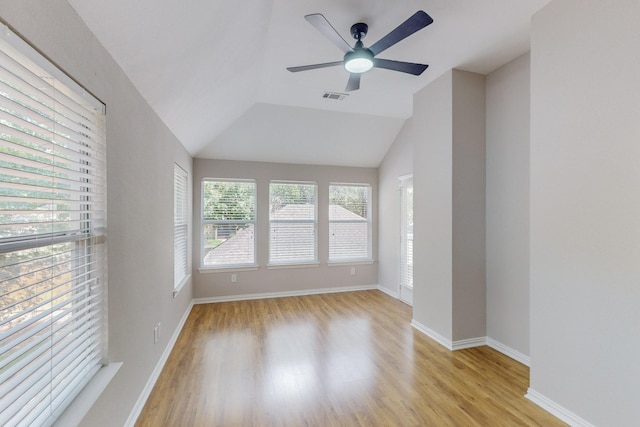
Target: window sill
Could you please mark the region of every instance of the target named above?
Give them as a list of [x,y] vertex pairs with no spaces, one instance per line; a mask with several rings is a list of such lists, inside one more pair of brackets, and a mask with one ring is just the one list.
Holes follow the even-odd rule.
[[241,266],[233,267],[235,266],[212,267],[202,267],[198,269],[199,273],[204,274],[223,273],[228,272],[251,271],[255,271],[259,269],[259,265],[247,265],[245,266]]
[[331,267],[340,266],[361,265],[370,265],[374,263],[374,260],[370,259],[366,259],[364,260],[355,260],[335,261],[331,261],[327,262],[327,265]]
[[309,263],[289,264],[271,264],[266,267],[269,269],[286,269],[307,268],[316,268],[320,266],[320,262],[313,262]]
[[174,288],[173,293],[173,297],[175,298],[186,284],[190,281],[191,277],[191,275],[187,275],[179,284],[178,286]]
[[86,415],[121,367],[123,363],[109,363],[98,370],[94,376],[84,388],[72,402],[56,420],[54,425],[79,425],[82,420]]

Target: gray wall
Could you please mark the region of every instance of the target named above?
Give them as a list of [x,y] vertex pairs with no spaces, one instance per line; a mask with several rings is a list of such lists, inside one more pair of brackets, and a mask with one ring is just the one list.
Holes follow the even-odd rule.
[[410,118],[405,123],[400,133],[386,154],[378,170],[379,196],[379,241],[383,243],[379,246],[378,253],[379,267],[378,265],[379,285],[392,295],[398,296],[400,273],[399,269],[400,257],[400,226],[401,222],[399,180],[400,176],[411,174],[413,170],[413,140],[416,139],[414,121]]
[[640,220],[640,40],[638,28],[640,1],[555,0],[533,17],[531,53],[531,355],[531,389],[595,425],[606,426],[636,426],[640,417],[638,394],[640,383]]
[[414,120],[418,137],[413,141],[414,147],[413,173],[414,185],[414,274],[413,319],[449,340],[452,340],[453,323],[452,314],[452,255],[453,251],[452,236],[453,223],[452,218],[452,185],[453,163],[451,146],[453,126],[453,102],[452,95],[453,71],[449,71],[416,94],[414,96]]
[[414,300],[414,320],[451,342],[485,337],[485,315],[486,311],[485,288],[485,207],[484,199],[485,169],[485,77],[477,74],[453,70],[446,73],[414,96],[414,117],[418,138],[414,142]]
[[[328,206],[328,187],[331,182],[352,183],[367,183],[372,185],[372,252],[374,259],[377,253],[377,185],[378,177],[376,168],[357,168],[216,160],[194,159],[194,216],[194,298],[214,298],[267,293],[295,293],[330,288],[343,288],[367,286],[377,286],[377,262],[355,265],[327,265],[328,249],[328,210],[322,208]],[[222,178],[255,179],[257,183],[257,261],[260,267],[255,271],[247,271],[199,272],[200,262],[201,196],[200,190],[202,178]],[[269,182],[271,180],[285,180],[313,181],[318,184],[318,252],[319,267],[280,268],[272,269],[267,268],[268,261],[269,233],[268,191]],[[236,274],[237,282],[231,283],[231,274]],[[356,275],[351,275],[350,268],[356,268]]]
[[[122,426],[125,422],[192,299],[190,283],[174,300],[173,295],[173,162],[177,162],[192,175],[192,160],[174,136],[153,112],[121,70],[88,30],[67,2],[60,0],[40,1],[30,0],[0,0],[1,18],[105,103],[107,108],[108,246],[109,360],[125,363],[82,423],[87,426]],[[158,344],[153,345],[153,329],[158,322],[162,322],[162,333]]]
[[[488,75],[486,81],[486,192],[482,185],[482,179],[478,179],[465,197],[473,198],[486,193],[486,334],[492,344],[508,354],[526,362],[529,356],[529,54],[525,54]],[[454,281],[449,270],[443,268],[443,262],[453,263],[453,250],[449,242],[454,234],[443,236],[453,224],[453,213],[448,210],[453,204],[453,196],[443,191],[453,191],[453,146],[452,142],[455,125],[448,111],[452,111],[454,75],[468,75],[454,71],[443,76],[416,96],[414,117],[407,122],[379,168],[380,240],[395,243],[380,249],[379,284],[397,293],[398,283],[399,227],[400,219],[399,210],[398,177],[415,171],[416,191],[424,195],[415,197],[424,220],[416,228],[416,251],[423,253],[423,262],[416,263],[417,303],[414,307],[414,319],[445,337],[452,337],[454,312],[463,318],[467,311],[463,302],[453,300],[453,291],[444,284]],[[469,89],[457,82],[458,102],[465,104],[465,96],[474,96],[476,105],[465,114],[474,116],[476,129],[481,129],[482,111],[481,77],[475,76],[475,86]],[[476,311],[478,322],[482,325],[481,305],[484,297],[480,285],[468,293],[462,288],[459,292]],[[439,247],[426,244],[430,239],[439,239],[448,246],[439,253],[440,260],[423,265],[426,255],[434,256]],[[481,256],[473,255],[477,274],[482,275],[482,233],[476,237],[476,249]],[[478,176],[482,177],[481,162],[483,154],[469,150]],[[464,245],[465,232],[458,231],[459,245]],[[475,211],[482,210],[482,199],[475,199]],[[482,230],[482,225],[475,222],[475,231]],[[437,140],[445,146],[438,151]],[[481,214],[476,216],[477,222],[483,218]],[[465,90],[477,93],[464,95]],[[457,163],[458,168],[465,168],[462,163]],[[483,334],[480,330],[468,334]],[[462,152],[458,159],[465,159]]]
[[452,281],[453,303],[453,341],[458,341],[486,336],[486,316],[485,197],[485,141],[486,137],[485,92],[485,76],[478,74],[454,70],[452,90],[453,102],[453,131],[452,135],[453,175],[452,185],[453,207],[453,272]]
[[528,357],[529,353],[529,200],[530,62],[528,52],[488,75],[486,94],[487,117],[486,164],[486,246],[487,290],[487,336],[501,344]]

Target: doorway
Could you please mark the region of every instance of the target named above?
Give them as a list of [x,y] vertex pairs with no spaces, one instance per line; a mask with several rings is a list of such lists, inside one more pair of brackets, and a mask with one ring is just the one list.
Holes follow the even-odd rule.
[[400,286],[399,293],[400,299],[410,305],[412,305],[413,297],[413,179],[412,175],[407,175],[400,178],[400,187],[401,217],[400,244],[401,248],[399,269],[400,273]]

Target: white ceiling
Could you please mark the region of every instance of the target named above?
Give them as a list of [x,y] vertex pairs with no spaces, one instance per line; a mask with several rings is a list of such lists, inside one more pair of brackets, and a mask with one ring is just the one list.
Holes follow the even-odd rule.
[[[122,68],[152,107],[193,156],[206,158],[373,167],[378,166],[407,118],[412,115],[412,95],[448,70],[454,68],[486,74],[528,50],[530,16],[550,0],[406,0],[399,2],[384,0],[321,0],[313,1],[285,0],[68,0],[73,7]],[[322,13],[349,44],[354,41],[349,33],[352,23],[365,22],[370,26],[364,45],[371,45],[421,8],[435,20],[432,24],[380,54],[382,58],[430,64],[429,68],[419,77],[376,68],[362,76],[361,88],[340,101],[322,98],[325,91],[344,92],[349,73],[340,66],[297,73],[287,72],[286,67],[342,60],[343,54],[303,18],[308,13]]]

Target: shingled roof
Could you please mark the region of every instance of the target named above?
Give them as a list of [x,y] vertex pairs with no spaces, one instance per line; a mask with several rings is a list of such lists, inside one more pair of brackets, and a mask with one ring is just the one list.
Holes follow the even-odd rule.
[[[361,221],[358,222],[333,223],[330,228],[329,251],[333,259],[367,257],[366,251],[368,239],[368,226],[366,219],[338,205],[329,205],[330,216],[333,220],[344,221]],[[216,247],[208,251],[204,258],[204,265],[248,264],[253,263],[253,248],[255,236],[253,224],[240,230]],[[315,206],[311,204],[290,204],[282,207],[271,215],[271,219],[282,220],[296,220],[313,219],[315,215]]]

